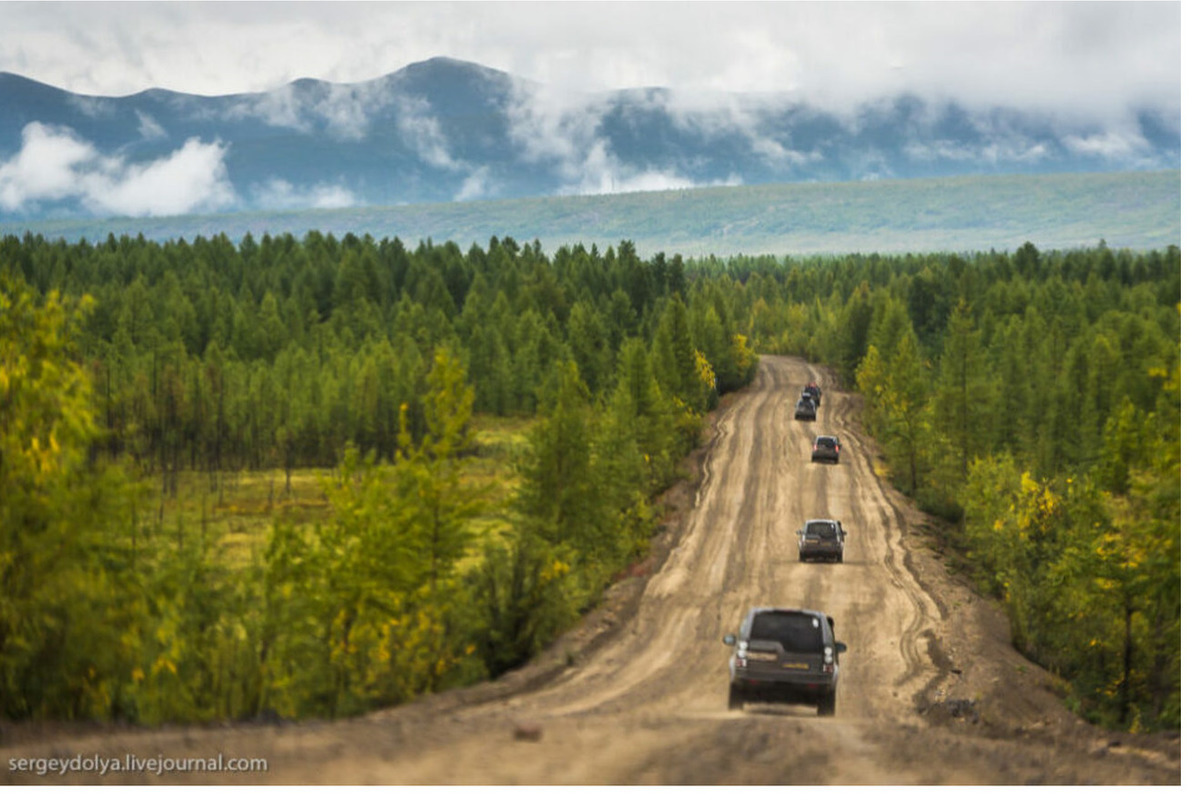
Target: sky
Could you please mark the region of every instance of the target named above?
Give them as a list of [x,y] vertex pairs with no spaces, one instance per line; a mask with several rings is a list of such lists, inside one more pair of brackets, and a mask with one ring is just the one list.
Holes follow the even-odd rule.
[[830,111],[906,91],[935,100],[950,98],[969,106],[1014,105],[1108,118],[1123,115],[1135,104],[1178,110],[1181,90],[1181,4],[1173,2],[321,2],[0,2],[0,69],[78,93],[115,96],[155,87],[207,95],[267,91],[304,77],[347,83],[372,79],[433,56],[457,57],[565,90],[596,91],[657,85],[699,94],[708,90],[793,92]]
[[[1101,155],[1126,168],[1153,168],[1153,150],[1142,135],[1137,114],[1151,110],[1168,126],[1180,124],[1184,5],[1173,2],[433,2],[0,2],[0,69],[83,95],[123,96],[154,88],[204,95],[264,93],[247,102],[274,124],[289,126],[290,82],[305,77],[347,85],[374,79],[432,57],[448,56],[500,70],[535,83],[507,109],[512,133],[530,158],[555,161],[564,195],[687,187],[695,184],[667,168],[639,172],[619,160],[599,133],[604,106],[587,93],[646,87],[673,89],[663,108],[681,125],[739,132],[764,159],[787,165],[821,158],[821,153],[791,150],[761,127],[754,100],[720,93],[773,93],[770,102],[804,102],[852,121],[863,104],[913,93],[934,107],[953,100],[987,129],[989,112],[998,105],[1053,116],[1067,150]],[[153,215],[223,210],[248,201],[271,207],[336,207],[360,202],[349,187],[330,182],[298,187],[281,178],[253,188],[254,197],[238,197],[226,174],[226,144],[194,139],[156,162],[136,164],[69,131],[34,122],[25,127],[19,151],[0,154],[0,212],[24,213],[67,197],[92,214]],[[496,197],[486,165],[464,163],[449,151],[435,120],[413,105],[397,115],[399,135],[423,157],[459,183],[458,200]],[[375,99],[342,86],[325,108],[330,124],[352,139]],[[954,157],[1019,162],[1040,155],[1028,142],[997,129],[980,149]],[[146,118],[141,136],[148,140],[165,135],[155,120]]]

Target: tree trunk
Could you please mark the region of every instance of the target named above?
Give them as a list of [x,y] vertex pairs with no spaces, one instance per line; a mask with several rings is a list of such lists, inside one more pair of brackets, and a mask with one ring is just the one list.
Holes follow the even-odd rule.
[[1120,695],[1120,715],[1119,720],[1123,726],[1128,722],[1131,706],[1131,678],[1134,648],[1132,636],[1132,623],[1133,609],[1132,596],[1127,592],[1124,597],[1124,639],[1122,677]]

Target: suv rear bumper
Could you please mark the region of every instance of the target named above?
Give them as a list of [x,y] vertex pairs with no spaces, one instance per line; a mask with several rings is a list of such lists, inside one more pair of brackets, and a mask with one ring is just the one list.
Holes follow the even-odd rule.
[[823,680],[818,679],[814,676],[811,681],[807,678],[796,681],[770,680],[742,677],[736,677],[731,682],[731,688],[735,689],[745,702],[775,702],[814,705],[823,699],[836,694],[836,681],[830,676],[821,676]]
[[845,548],[817,545],[819,546],[801,546],[799,550],[799,556],[801,560],[816,559],[825,559],[836,560],[842,557]]

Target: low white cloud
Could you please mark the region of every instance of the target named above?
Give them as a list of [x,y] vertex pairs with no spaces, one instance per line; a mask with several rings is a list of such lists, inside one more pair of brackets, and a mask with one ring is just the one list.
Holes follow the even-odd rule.
[[509,124],[509,133],[524,160],[534,163],[546,161],[559,163],[568,167],[583,160],[597,139],[599,126],[608,105],[588,95],[558,90],[548,86],[526,84],[514,88],[511,100],[505,111]]
[[298,187],[283,179],[276,178],[253,188],[252,193],[256,205],[263,208],[278,209],[308,208],[331,209],[350,207],[359,204],[358,198],[351,190],[339,184],[323,183],[302,187]]
[[236,196],[226,174],[224,145],[190,139],[178,150],[160,159],[146,163],[128,163],[124,158],[104,155],[69,129],[34,122],[23,129],[21,150],[9,161],[0,163],[0,209],[11,212],[26,212],[45,203],[76,202],[90,213],[136,216],[170,215],[218,210],[234,204]]
[[164,138],[167,136],[165,129],[150,115],[142,111],[138,110],[136,113],[139,121],[139,133],[143,139],[150,140]]
[[875,148],[871,147],[850,157],[848,165],[853,180],[866,181],[884,180],[894,178],[895,174],[889,165],[886,155]]
[[396,121],[397,129],[403,142],[415,150],[421,160],[437,168],[457,170],[465,169],[465,165],[453,157],[450,153],[449,145],[441,129],[439,121],[432,115],[429,103],[423,98],[401,95],[397,100],[397,112]]
[[1151,149],[1147,141],[1140,134],[1110,130],[1086,135],[1067,135],[1062,138],[1063,145],[1073,153],[1086,156],[1095,156],[1114,161],[1131,161],[1145,156]]
[[917,161],[931,162],[941,160],[978,164],[983,163],[996,166],[1007,164],[1026,164],[1039,161],[1051,154],[1048,143],[1019,138],[1007,141],[995,141],[978,144],[941,140],[912,142],[905,146],[904,151],[909,157]]
[[365,84],[350,86],[335,84],[326,84],[329,92],[315,104],[313,109],[314,113],[326,121],[329,132],[339,139],[350,141],[360,141],[365,137],[373,114],[383,105],[386,100],[373,90],[373,84]]
[[98,155],[91,145],[77,138],[68,130],[31,122],[23,131],[21,149],[10,161],[0,164],[0,207],[7,211],[20,211],[41,201],[59,201],[78,191],[77,172],[81,166],[96,160]]
[[737,185],[741,182],[736,178],[699,184],[690,178],[678,174],[671,170],[639,170],[623,163],[609,152],[605,142],[596,141],[586,157],[572,172],[572,181],[559,188],[559,195],[591,195],[695,188],[699,185]]
[[750,150],[761,158],[768,167],[779,169],[803,167],[823,159],[819,149],[796,150],[783,143],[784,133],[775,129],[775,113],[801,102],[800,98],[790,93],[783,93],[773,96],[758,95],[752,96],[724,93],[691,91],[657,92],[646,95],[646,99],[666,113],[677,127],[710,139],[732,135],[744,139]]
[[336,139],[344,141],[360,141],[365,137],[373,117],[392,101],[380,83],[367,82],[354,85],[327,83],[292,83],[274,90],[240,97],[225,110],[223,118],[233,121],[252,119],[274,127],[285,128],[305,133],[313,133],[314,124],[324,123],[326,131]]
[[[601,134],[601,126],[615,99],[610,94],[601,96],[562,91],[551,87],[528,84],[515,91],[506,112],[509,123],[509,134],[524,161],[549,165],[561,182],[557,191],[560,195],[601,194],[693,188],[710,185],[739,185],[741,180],[734,175],[724,180],[701,182],[678,172],[672,164],[650,169],[641,169],[623,162],[612,150],[611,143]],[[764,143],[762,154],[775,158],[788,157],[781,152],[782,146],[774,150]],[[661,100],[658,93],[643,93],[640,99],[653,106]]]
[[86,116],[97,119],[104,118],[111,118],[115,112],[115,105],[111,99],[103,97],[96,97],[77,94],[67,95],[67,103],[77,109]]
[[465,179],[454,199],[458,201],[465,201],[483,199],[492,194],[493,188],[487,165],[476,169]]
[[241,98],[226,110],[226,119],[237,120],[249,118],[259,120],[271,126],[287,128],[308,132],[310,126],[302,117],[303,103],[296,95],[295,86],[290,84],[278,89]]

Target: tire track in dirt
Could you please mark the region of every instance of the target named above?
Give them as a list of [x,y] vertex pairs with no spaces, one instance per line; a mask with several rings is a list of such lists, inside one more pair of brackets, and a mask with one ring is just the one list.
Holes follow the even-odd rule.
[[834,420],[845,449],[853,454],[849,461],[852,494],[860,508],[871,515],[865,521],[878,536],[869,541],[877,543],[870,554],[884,569],[891,586],[907,600],[909,611],[904,616],[903,628],[894,643],[904,662],[903,671],[892,679],[892,686],[900,691],[923,677],[921,688],[943,676],[930,659],[925,643],[934,634],[936,626],[942,617],[942,611],[927,594],[909,570],[906,562],[907,546],[904,540],[907,533],[907,522],[898,509],[894,497],[898,493],[879,476],[872,448],[859,434],[854,420],[850,418],[850,398],[841,392],[835,392]]

